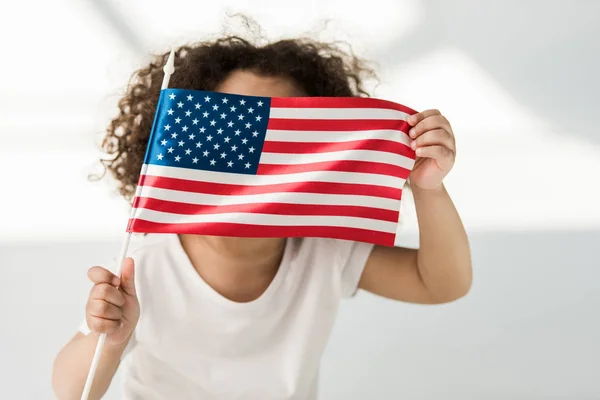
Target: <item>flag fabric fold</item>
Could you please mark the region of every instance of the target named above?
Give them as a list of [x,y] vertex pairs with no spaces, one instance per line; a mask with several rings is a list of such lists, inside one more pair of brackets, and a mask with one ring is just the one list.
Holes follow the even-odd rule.
[[394,246],[403,187],[415,163],[415,153],[409,146],[407,117],[417,112],[397,103],[371,98],[272,98],[178,89],[165,89],[161,92],[127,231],[143,233],[181,233],[241,237],[325,237],[365,242],[388,246]]

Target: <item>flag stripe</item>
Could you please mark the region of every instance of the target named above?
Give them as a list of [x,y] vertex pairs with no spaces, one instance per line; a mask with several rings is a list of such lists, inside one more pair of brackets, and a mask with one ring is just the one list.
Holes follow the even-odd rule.
[[371,119],[349,120],[335,120],[313,119],[270,119],[267,126],[269,130],[288,130],[311,131],[364,131],[386,129],[396,130],[406,132],[411,128],[406,121],[398,120],[385,120]]
[[348,131],[312,131],[290,130],[278,130],[268,129],[266,135],[266,140],[265,144],[269,142],[323,142],[327,143],[336,142],[348,142],[367,139],[375,139],[388,141],[391,143],[399,142],[407,146],[409,146],[412,139],[404,132],[396,130],[373,130],[352,132]]
[[289,174],[316,171],[329,171],[333,170],[347,172],[356,172],[377,175],[389,175],[404,179],[407,179],[411,171],[400,166],[374,162],[348,161],[343,160],[338,162],[334,161],[326,162],[320,162],[296,165],[259,164],[257,174],[262,175]]
[[343,109],[354,108],[377,108],[398,110],[411,115],[416,113],[416,111],[403,105],[389,101],[380,99],[355,97],[351,98],[335,97],[312,97],[308,98],[271,98],[271,109],[276,108],[339,108]]
[[[309,172],[302,172],[294,174],[278,175],[261,175],[227,174],[227,183],[235,185],[260,186],[273,185],[291,183],[311,182],[370,185],[382,186],[397,189],[402,189],[407,179],[390,176],[375,174],[355,172],[351,173],[340,171],[313,171]],[[146,167],[146,175],[151,176],[157,176],[215,183],[220,183],[224,182],[223,173],[211,171],[194,170],[182,168],[156,165],[157,164],[148,164]]]
[[169,233],[220,236],[251,237],[258,238],[281,237],[321,237],[381,244],[385,246],[394,246],[395,234],[371,230],[323,225],[324,226],[307,226],[303,225],[291,226],[274,226],[253,224],[253,225],[234,223],[205,223],[201,224],[189,223],[166,224],[146,220],[142,218],[130,220],[128,231],[137,232]]
[[390,187],[367,184],[337,183],[335,182],[317,182],[301,181],[297,182],[255,186],[220,183],[157,176],[143,175],[140,181],[141,185],[166,189],[227,196],[263,194],[282,192],[309,193],[335,195],[355,195],[358,193],[367,193],[372,196],[393,199],[397,199],[401,198],[402,192],[401,188]]
[[[385,152],[366,150],[340,150],[342,151],[311,153],[289,154],[272,153],[263,151],[262,155],[260,159],[259,168],[262,164],[293,165],[304,165],[326,163],[332,162],[336,165],[340,163],[347,162],[375,163],[388,164],[394,166],[400,166],[407,169],[411,169],[414,164],[414,160],[410,158],[391,153]],[[334,167],[330,169],[338,169]]]
[[398,222],[398,217],[399,211],[386,210],[370,207],[365,207],[334,205],[295,204],[277,203],[242,204],[222,205],[208,205],[169,201],[145,197],[138,197],[134,203],[134,207],[175,214],[197,215],[204,214],[245,213],[297,216],[305,215],[324,216],[342,216],[377,219],[394,223]]
[[340,142],[293,142],[293,143],[282,141],[266,141],[263,147],[263,152],[274,153],[288,153],[292,154],[309,153],[315,153],[339,151],[360,149],[363,150],[372,150],[397,154],[414,159],[415,155],[414,150],[404,144],[393,141],[376,139],[366,139],[364,140],[355,140]]
[[143,214],[143,219],[153,222],[172,224],[192,223],[197,224],[226,223],[235,223],[251,225],[276,226],[287,226],[291,227],[302,226],[331,226],[372,230],[390,233],[395,233],[396,229],[396,222],[391,222],[371,219],[343,216],[322,216],[306,215],[298,216],[245,213],[210,214],[186,215],[162,212],[152,210],[135,208],[132,214],[136,219],[141,211]]
[[335,195],[308,193],[288,193],[284,192],[278,193],[255,194],[249,195],[241,194],[233,196],[225,195],[218,195],[166,189],[144,185],[141,190],[140,197],[148,197],[168,201],[184,202],[192,204],[203,205],[225,205],[248,204],[275,203],[300,204],[325,205],[336,205],[366,207],[371,207],[390,210],[399,210],[400,199],[391,199],[371,196],[367,194],[363,195]]
[[348,109],[336,108],[271,108],[270,113],[270,118],[283,119],[312,119],[335,120],[379,119],[384,120],[405,120],[410,115],[401,111],[390,109],[366,108],[359,108],[353,109],[350,113]]

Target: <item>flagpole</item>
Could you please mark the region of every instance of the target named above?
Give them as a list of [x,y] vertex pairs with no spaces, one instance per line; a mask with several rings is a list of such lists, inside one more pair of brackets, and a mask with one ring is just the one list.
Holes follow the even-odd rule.
[[[85,384],[81,397],[81,400],[87,400],[89,396],[91,388],[94,378],[100,359],[106,338],[106,333],[102,333],[99,337]],[[163,69],[164,75],[161,87],[161,90],[168,88],[171,75],[174,73],[174,53],[172,49],[166,63]],[[125,260],[131,237],[131,232],[127,232],[121,248],[118,260],[116,275],[120,277],[122,265]],[[139,195],[140,186],[138,185],[135,196]]]

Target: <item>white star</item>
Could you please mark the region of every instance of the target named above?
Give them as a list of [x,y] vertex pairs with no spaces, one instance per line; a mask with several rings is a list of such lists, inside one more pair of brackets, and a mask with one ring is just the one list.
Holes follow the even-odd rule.
[[182,108],[183,107],[183,103],[182,102],[178,102],[180,103],[177,103],[178,108]]
[[196,117],[192,122],[194,125],[197,125],[199,121]]
[[182,146],[186,143],[182,140],[178,142],[178,144],[180,147],[184,147]]
[[208,112],[204,112],[203,115],[204,118],[206,118],[210,115],[209,114]]
[[221,158],[226,158],[226,153],[224,152],[222,153],[221,154]]
[[211,126],[215,126],[216,125],[216,121],[215,120],[211,120],[210,123]]
[[168,153],[173,153],[174,150],[171,146],[168,150]]
[[174,100],[176,96],[174,95],[176,94],[171,94],[169,95],[170,99],[170,100]]
[[181,118],[177,117],[175,120],[175,123],[180,123],[181,122]]
[[193,96],[191,94],[187,96],[188,101],[192,101],[193,100]]
[[241,99],[243,100],[240,100],[240,105],[245,105],[245,100]]
[[171,126],[168,124],[164,126],[164,128],[167,132],[169,130]]
[[214,149],[218,150],[220,147],[221,146],[217,143],[215,144],[214,145]]
[[189,129],[188,128],[187,126],[183,126],[182,129],[183,132],[185,132]]
[[245,125],[247,129],[250,129],[251,125],[251,123],[246,123],[246,125]]
[[216,104],[214,105],[213,106],[213,110],[216,110],[214,111],[218,110],[219,106]]
[[228,98],[223,98],[222,101],[225,105],[226,104],[228,103]]
[[210,102],[210,98],[211,97],[207,96],[204,98],[205,102]]
[[169,109],[168,111],[168,115],[173,115],[174,111],[173,109]]
[[230,137],[226,137],[224,140],[225,143],[229,143],[230,139]]
[[195,136],[195,134],[191,133],[193,134],[191,134],[188,136],[190,140],[194,140]]
[[253,113],[254,109],[250,107],[248,110],[249,113]]
[[223,130],[222,128],[219,128],[217,131],[218,134],[222,134]]
[[253,153],[255,149],[254,147],[250,147],[249,150],[250,153]]
[[201,105],[200,103],[196,103],[195,106],[196,109],[200,109]]
[[263,118],[259,115],[257,116],[256,117],[256,121],[261,121],[262,119]]
[[165,140],[164,138],[161,142],[161,145],[166,146],[167,142],[166,138]]
[[227,163],[228,167],[232,167],[233,166],[233,162],[232,161],[228,161]]
[[200,133],[204,133],[206,129],[205,127],[201,127],[200,129]]
[[192,154],[191,153],[191,148],[190,150],[189,148],[185,150],[185,154],[188,155]]
[[224,113],[223,113],[220,115],[221,119],[225,119],[227,115]]
[[206,157],[209,155],[209,150],[208,152],[207,150],[203,152],[203,156]]
[[177,138],[178,134],[176,133],[172,133],[171,136],[173,138]]
[[231,149],[234,153],[237,149],[237,145],[236,147],[235,145],[231,147]]
[[256,104],[260,107],[262,107],[263,103],[264,102],[260,101]]
[[236,107],[235,106],[231,106],[230,108],[231,112],[235,112],[236,111]]
[[248,169],[249,169],[251,165],[249,162],[245,164],[245,168]]
[[176,156],[175,159],[176,162],[179,162],[181,158],[180,156]]
[[243,140],[242,138],[242,143],[245,144],[247,144],[248,141],[245,137]]
[[195,157],[192,159],[193,163],[197,163],[199,159]]
[[238,119],[241,120],[245,119],[244,118],[244,116],[245,115],[242,114],[238,115]]
[[213,135],[208,135],[206,139],[209,141],[211,141],[213,137],[211,136]]
[[188,118],[191,114],[191,110],[190,112],[189,110],[185,112],[185,114]]
[[243,160],[244,156],[245,155],[241,154],[239,156],[238,154],[238,159],[241,160]]
[[253,137],[257,137],[259,133],[259,132],[255,130],[255,131],[252,132]]
[[210,161],[210,165],[215,165],[216,163],[217,162],[213,159],[211,160]]
[[203,145],[202,144],[200,141],[196,143],[196,147],[199,148]]
[[158,154],[157,157],[158,160],[162,160],[163,158],[163,154],[161,153],[162,154]]
[[239,136],[241,132],[238,128],[235,132],[235,135],[238,136]]

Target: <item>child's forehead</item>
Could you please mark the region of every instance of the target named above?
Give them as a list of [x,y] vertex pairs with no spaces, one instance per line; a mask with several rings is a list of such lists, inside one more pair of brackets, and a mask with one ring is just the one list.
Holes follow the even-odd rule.
[[217,86],[216,91],[224,93],[236,94],[253,96],[272,97],[298,97],[305,96],[305,94],[294,81],[288,78],[280,76],[267,76],[251,71],[238,70],[233,72],[222,82]]

